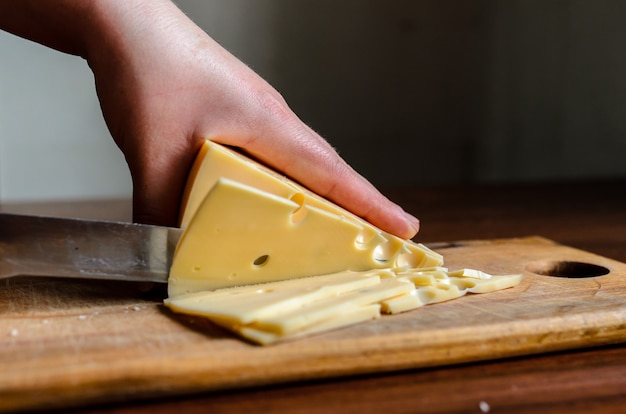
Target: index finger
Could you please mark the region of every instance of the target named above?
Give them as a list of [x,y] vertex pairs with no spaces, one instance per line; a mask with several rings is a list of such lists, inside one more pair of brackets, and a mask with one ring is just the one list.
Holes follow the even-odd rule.
[[339,205],[383,230],[403,238],[408,239],[416,235],[419,229],[419,220],[407,213],[399,206],[388,199],[343,160],[329,143],[303,123],[296,127],[285,127],[274,131],[269,140],[265,134],[260,134],[243,144],[219,140],[224,143],[239,146],[254,156],[323,197]]

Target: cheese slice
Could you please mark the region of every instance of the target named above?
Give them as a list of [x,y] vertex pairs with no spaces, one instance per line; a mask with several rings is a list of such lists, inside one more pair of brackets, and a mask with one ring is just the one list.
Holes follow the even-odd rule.
[[482,278],[454,277],[450,277],[450,282],[460,288],[472,293],[486,293],[498,290],[500,290],[515,286],[519,284],[521,280],[521,274],[511,275],[491,276],[488,278]]
[[355,306],[362,307],[377,304],[386,299],[403,295],[408,293],[414,289],[413,285],[398,279],[383,279],[376,284],[353,291],[312,302],[291,312],[281,312],[258,321],[255,326],[265,331],[274,332],[283,335],[289,335],[301,331],[306,327],[320,323],[330,319],[341,319],[347,308]]
[[177,312],[203,316],[251,341],[264,345],[345,326],[380,317],[381,313],[392,314],[404,312],[423,306],[459,298],[469,292],[486,293],[515,286],[521,279],[521,275],[492,276],[483,272],[462,270],[450,272],[439,267],[427,269],[387,269],[358,272],[347,272],[274,282],[250,286],[242,286],[188,294],[166,299],[165,305]]
[[246,285],[346,271],[362,271],[380,268],[421,267],[440,266],[443,257],[423,246],[379,231],[376,238],[363,242],[363,233],[372,227],[363,221],[337,215],[329,211],[283,198],[222,177],[213,186],[196,211],[179,241],[170,271],[168,291],[170,297],[203,290],[212,290],[231,286]]
[[212,291],[203,291],[166,299],[165,303],[173,309],[210,317],[215,317],[225,321],[230,320],[240,324],[247,324],[265,318],[298,310],[314,302],[329,298],[336,297],[344,293],[380,285],[380,272],[370,271],[368,272],[346,272],[314,277],[287,280],[280,282],[243,286],[233,289],[223,289]]
[[264,344],[340,327],[380,317],[380,300],[401,295],[413,290],[413,285],[409,282],[395,278],[393,272],[383,271],[348,272],[255,285],[199,292],[166,299],[165,304],[174,311],[207,317],[216,323],[255,342]]
[[260,329],[255,326],[242,326],[234,327],[233,331],[245,338],[261,345],[268,345],[278,341],[282,341],[331,330],[379,318],[380,316],[380,305],[376,304],[367,306],[351,306],[347,309],[343,309],[340,317],[328,319],[291,334],[285,335]]

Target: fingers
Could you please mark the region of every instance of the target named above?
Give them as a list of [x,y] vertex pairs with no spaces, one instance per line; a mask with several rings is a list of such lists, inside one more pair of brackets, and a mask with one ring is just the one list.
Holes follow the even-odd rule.
[[281,107],[267,110],[267,102],[262,113],[271,115],[256,120],[254,131],[250,132],[250,139],[243,141],[241,137],[215,136],[216,141],[238,146],[318,194],[334,202],[382,229],[403,238],[412,238],[419,230],[419,220],[408,214],[400,207],[388,199],[363,177],[351,168],[337,153],[328,142],[299,120],[286,106],[282,100],[278,99],[270,105],[277,105]]
[[[293,113],[277,91],[198,28],[181,13],[169,11],[164,17],[159,7],[152,19],[129,20],[125,13],[115,15],[115,29],[126,21],[127,29],[109,52],[89,61],[95,74],[101,104],[108,126],[127,159],[133,180],[134,219],[139,222],[166,225],[176,225],[179,205],[189,169],[204,138],[239,147],[312,190],[386,231],[404,238],[413,238],[419,227],[419,222],[385,197],[347,164],[325,140],[307,126]],[[161,24],[151,24],[161,16]]]

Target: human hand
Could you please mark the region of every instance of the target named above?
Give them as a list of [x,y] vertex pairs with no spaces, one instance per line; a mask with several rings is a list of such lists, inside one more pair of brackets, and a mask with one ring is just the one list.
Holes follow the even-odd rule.
[[209,37],[168,0],[126,0],[83,3],[79,1],[65,0],[62,4],[86,9],[84,23],[79,31],[84,40],[77,49],[62,46],[72,36],[66,36],[52,46],[83,55],[94,72],[97,90],[105,120],[114,139],[125,155],[133,181],[134,221],[172,226],[177,222],[179,204],[189,169],[202,142],[207,139],[241,148],[272,167],[384,230],[404,238],[411,238],[418,232],[419,222],[385,197],[341,159],[332,147],[294,114],[277,91]]

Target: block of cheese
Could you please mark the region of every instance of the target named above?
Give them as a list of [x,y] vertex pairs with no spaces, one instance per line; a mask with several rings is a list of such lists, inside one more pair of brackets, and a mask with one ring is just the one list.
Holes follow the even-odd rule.
[[[361,231],[356,242],[365,248],[371,245],[376,246],[379,259],[383,259],[389,256],[398,245],[405,244],[412,251],[416,250],[415,243],[408,242],[388,233],[384,232],[352,213],[318,195],[292,180],[280,174],[260,163],[228,147],[206,140],[195,160],[188,178],[181,205],[180,227],[187,228],[200,206],[219,180],[228,179],[251,187],[262,192],[290,200],[301,206],[314,207],[328,212],[344,220],[350,221],[361,227]],[[442,263],[442,257],[433,251],[427,252],[430,257],[429,263]],[[416,267],[415,258],[405,263],[401,261],[403,256],[397,258],[399,265],[407,267]],[[426,250],[421,244],[419,249]],[[302,208],[301,213],[306,210]]]
[[[220,177],[203,199],[181,236],[172,263],[168,285],[169,296],[240,285],[246,285],[346,271],[361,271],[380,268],[427,267],[442,265],[442,257],[425,246],[401,239],[376,229],[362,220],[336,214],[326,209],[280,197],[228,179]],[[363,239],[364,233],[375,233],[375,238]]]

